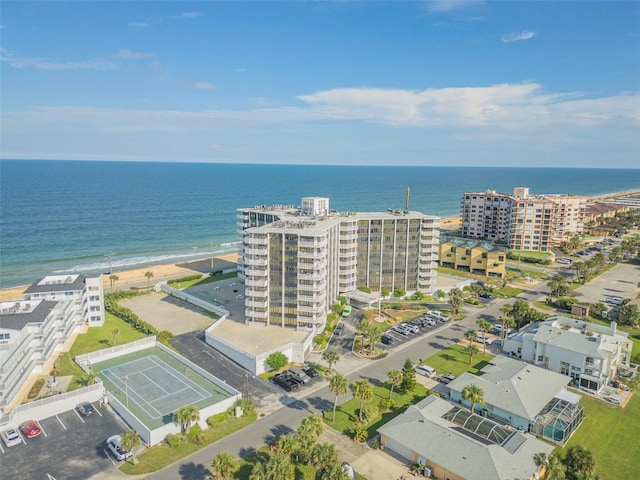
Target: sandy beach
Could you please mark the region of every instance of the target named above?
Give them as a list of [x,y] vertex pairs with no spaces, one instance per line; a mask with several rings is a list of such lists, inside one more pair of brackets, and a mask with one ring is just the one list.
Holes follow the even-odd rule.
[[[198,273],[207,274],[211,269],[211,257],[185,262],[141,267],[127,270],[113,271],[113,274],[117,275],[118,279],[114,284],[114,288],[119,289],[140,286],[152,285],[160,281]],[[0,290],[0,301],[18,300],[22,298],[23,293],[29,285],[23,285],[6,289]],[[238,255],[234,253],[226,255],[214,257],[214,269],[225,269],[233,267],[237,263]],[[103,275],[103,281],[105,292],[110,291],[110,282],[109,275]],[[153,276],[149,281],[145,275],[148,272],[152,272]]]

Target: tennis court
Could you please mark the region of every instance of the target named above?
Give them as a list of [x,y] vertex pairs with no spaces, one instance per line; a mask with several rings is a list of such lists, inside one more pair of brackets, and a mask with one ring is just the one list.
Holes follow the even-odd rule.
[[229,398],[232,394],[198,373],[182,362],[156,347],[126,354],[125,355],[92,365],[93,370],[101,377],[106,388],[129,410],[152,429],[172,421],[172,414],[180,408],[187,405],[194,405],[202,409]]

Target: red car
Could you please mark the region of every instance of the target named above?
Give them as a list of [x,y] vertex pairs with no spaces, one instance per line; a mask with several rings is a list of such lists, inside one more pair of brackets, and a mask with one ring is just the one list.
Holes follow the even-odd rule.
[[41,431],[40,427],[35,421],[31,420],[23,423],[19,426],[23,434],[28,438],[33,438],[40,435]]

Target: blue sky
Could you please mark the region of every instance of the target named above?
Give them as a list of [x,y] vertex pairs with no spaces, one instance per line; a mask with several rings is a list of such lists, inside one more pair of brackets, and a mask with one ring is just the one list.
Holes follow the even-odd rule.
[[640,168],[640,2],[494,2],[454,0],[413,2],[173,2],[167,1],[53,2],[3,1],[1,21],[1,158],[392,165],[552,166]]

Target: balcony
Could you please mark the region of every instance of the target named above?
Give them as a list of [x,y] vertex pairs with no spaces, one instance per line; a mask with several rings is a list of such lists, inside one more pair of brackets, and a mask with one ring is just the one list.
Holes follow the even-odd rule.
[[[248,287],[259,287],[266,288],[268,285],[268,280],[267,280],[263,278],[246,278],[245,281],[245,285]],[[247,295],[249,295],[248,292]]]
[[247,255],[267,255],[267,249],[265,248],[255,248],[255,245],[244,245],[242,252]]
[[266,268],[260,268],[249,267],[245,268],[245,274],[249,276],[266,277],[268,272]]
[[325,300],[325,296],[322,292],[317,294],[298,294],[297,298],[299,302],[300,301],[308,302],[323,303]]
[[268,265],[268,261],[267,257],[246,257],[245,256],[244,261],[245,266],[256,266],[267,267]]
[[358,225],[354,223],[355,224],[341,224],[340,227],[340,232],[356,232],[357,234],[358,229]]
[[266,237],[259,237],[248,235],[243,239],[245,244],[250,245],[258,245],[267,246],[268,244],[268,238]]
[[357,259],[355,258],[340,258],[339,263],[341,267],[345,266],[343,267],[353,266],[357,265]]
[[299,280],[315,280],[319,281],[324,279],[325,278],[325,274],[321,273],[306,273],[298,272],[297,276]]
[[356,288],[357,288],[357,283],[356,279],[352,279],[354,280],[339,280],[339,289],[342,291],[350,291]]
[[247,297],[258,297],[263,298],[268,296],[268,289],[265,288],[261,289],[250,288],[246,288],[243,294]]
[[251,307],[255,308],[264,309],[266,310],[268,307],[268,299],[263,299],[265,300],[255,298],[251,299],[247,298],[245,302],[245,306],[247,307]]
[[324,242],[320,241],[298,240],[298,247],[301,248],[320,248],[324,246]]
[[297,307],[297,311],[300,312],[304,312],[318,314],[322,311],[322,305],[320,304],[319,304],[311,306],[309,305],[298,305]]
[[355,233],[341,234],[339,238],[341,242],[352,242],[356,240],[357,240],[358,236],[357,231]]
[[246,308],[248,309],[245,309],[245,317],[250,318],[248,319],[266,320],[268,317],[268,312],[266,311],[257,311],[250,308]]
[[298,257],[300,258],[315,259],[323,259],[327,257],[327,254],[326,250],[318,252],[319,251],[309,251],[299,250],[298,253]]

